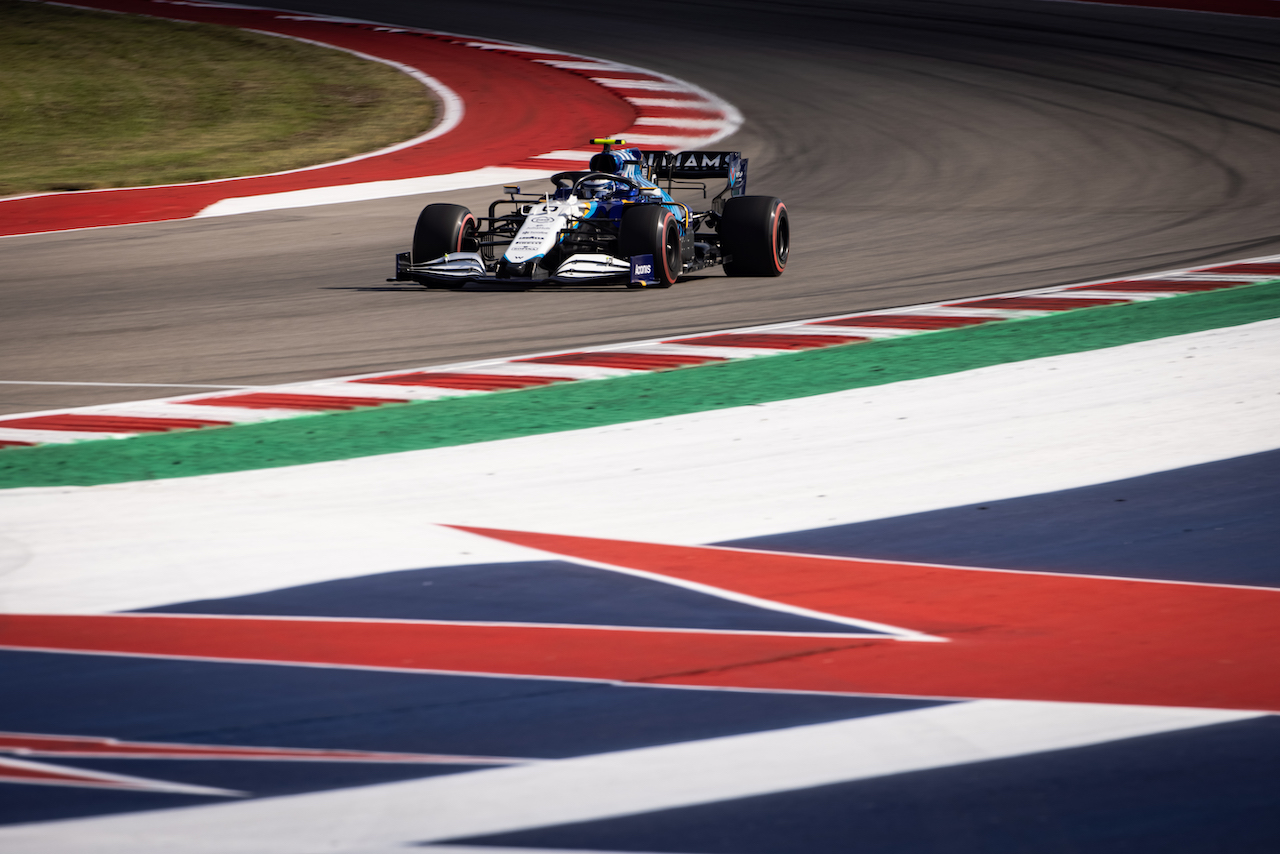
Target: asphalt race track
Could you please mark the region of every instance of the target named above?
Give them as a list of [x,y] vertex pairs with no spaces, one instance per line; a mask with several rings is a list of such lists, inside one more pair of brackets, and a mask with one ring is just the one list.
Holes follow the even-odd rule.
[[[1280,21],[1061,2],[814,2],[803,4],[686,2],[639,5],[533,2],[280,1],[275,6],[514,40],[635,63],[690,80],[733,102],[747,118],[742,132],[720,144],[750,156],[750,192],[779,195],[791,210],[795,240],[790,268],[781,279],[726,279],[717,270],[664,291],[549,289],[530,292],[436,291],[384,283],[396,251],[406,250],[423,196],[219,218],[11,238],[0,241],[0,380],[55,383],[266,384],[762,323],[1130,274],[1280,252]],[[0,414],[178,394],[183,389],[126,386],[2,385]],[[482,209],[495,193],[477,189],[447,198]]]

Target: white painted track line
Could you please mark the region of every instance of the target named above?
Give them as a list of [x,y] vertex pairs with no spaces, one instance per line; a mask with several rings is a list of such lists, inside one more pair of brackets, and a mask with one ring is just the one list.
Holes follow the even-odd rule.
[[1067,703],[982,700],[849,720],[612,753],[518,767],[476,771],[419,780],[236,803],[0,828],[0,845],[7,854],[168,854],[176,850],[225,854],[295,854],[300,851],[357,852],[404,850],[402,846],[609,818],[1071,748],[1258,717],[1256,713]]

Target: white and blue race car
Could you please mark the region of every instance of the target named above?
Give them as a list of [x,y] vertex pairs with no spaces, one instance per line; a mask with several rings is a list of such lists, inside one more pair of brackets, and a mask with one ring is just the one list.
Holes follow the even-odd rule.
[[[667,152],[622,148],[623,139],[596,139],[604,149],[591,158],[587,171],[562,172],[551,177],[555,191],[540,195],[522,195],[519,187],[507,187],[508,198],[493,201],[486,217],[476,217],[465,207],[448,203],[427,205],[418,217],[411,251],[396,255],[396,281],[414,281],[428,287],[460,287],[473,281],[531,287],[541,284],[613,283],[636,287],[670,287],[684,274],[721,264],[729,276],[779,276],[785,269],[789,251],[789,220],[785,205],[775,197],[745,195],[747,162],[738,152],[704,151]],[[700,190],[706,198],[706,179],[725,178],[725,187],[711,199],[709,210],[697,211],[671,197],[674,190]]]

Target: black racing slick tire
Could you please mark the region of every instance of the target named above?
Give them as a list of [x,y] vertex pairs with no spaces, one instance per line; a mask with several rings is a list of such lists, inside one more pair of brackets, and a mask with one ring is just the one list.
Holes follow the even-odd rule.
[[721,250],[730,259],[723,266],[728,276],[756,276],[775,277],[782,274],[787,264],[790,240],[789,219],[785,205],[778,198],[759,196],[742,196],[727,199],[717,229],[721,238]]
[[652,255],[654,260],[654,275],[657,281],[647,287],[669,288],[676,282],[682,270],[681,246],[679,228],[675,215],[662,205],[638,205],[625,210],[620,224],[619,241],[619,254],[626,259],[639,255]]
[[426,206],[419,215],[415,229],[412,247],[411,262],[416,263],[433,260],[448,254],[472,250],[464,242],[476,240],[477,220],[467,208],[456,204],[439,203]]

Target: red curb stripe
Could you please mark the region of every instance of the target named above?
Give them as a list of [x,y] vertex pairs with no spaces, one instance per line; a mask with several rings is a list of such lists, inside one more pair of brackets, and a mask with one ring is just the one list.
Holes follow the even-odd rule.
[[1088,285],[1067,288],[1066,291],[1121,291],[1144,292],[1200,292],[1235,287],[1249,282],[1245,281],[1232,282],[1226,281],[1195,281],[1148,279],[1149,280],[1118,281],[1100,284]]
[[1124,298],[1104,299],[1099,298],[1085,299],[1042,297],[1001,297],[943,304],[947,306],[1017,310],[1037,310],[1060,311],[1099,306],[1128,303],[1132,301]]
[[821,325],[876,328],[893,328],[923,330],[943,329],[961,327],[1001,320],[1003,318],[987,317],[924,315],[907,315],[870,315],[815,322],[807,325]]
[[660,354],[605,352],[601,353],[581,352],[513,360],[523,362],[602,367],[646,371],[658,371],[713,362],[726,361],[725,358],[686,354]]
[[350,410],[356,408],[409,402],[405,399],[372,398],[265,392],[175,401],[180,404],[258,409],[290,409],[323,411],[328,410]]
[[26,442],[13,440],[0,440],[0,449],[12,447],[35,447],[37,443]]
[[648,106],[644,107],[644,117],[669,118],[694,118],[716,120],[725,120],[724,112],[701,105],[691,105],[687,107],[681,106],[668,106],[660,107]]
[[557,377],[501,375],[442,372],[414,372],[402,374],[352,380],[360,383],[412,386],[423,386],[467,390],[485,391],[523,388],[548,385],[560,382],[574,381],[571,378]]
[[867,341],[866,337],[827,335],[732,333],[670,340],[663,343],[703,346],[732,347],[784,350],[800,350]]
[[1263,263],[1240,263],[1200,269],[1195,272],[1214,273],[1227,273],[1261,275],[1280,275],[1280,263],[1265,262]]
[[0,751],[20,752],[24,756],[192,759],[211,758],[245,759],[266,758],[276,760],[375,762],[380,763],[427,763],[456,762],[460,764],[510,764],[519,760],[497,757],[364,751],[336,749],[318,749],[119,741],[111,738],[75,736],[62,736],[19,733],[0,733]]
[[5,420],[0,421],[0,428],[84,432],[113,432],[126,433],[149,432],[165,432],[181,429],[192,429],[215,426],[228,426],[233,422],[201,419],[160,418],[105,415],[67,413]]

